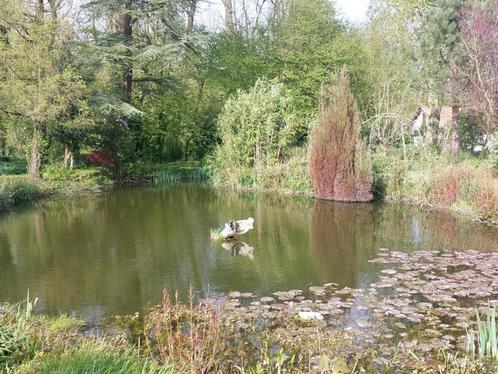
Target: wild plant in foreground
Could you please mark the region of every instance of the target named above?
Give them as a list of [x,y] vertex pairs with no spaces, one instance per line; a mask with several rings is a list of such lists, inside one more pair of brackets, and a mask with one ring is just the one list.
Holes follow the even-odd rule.
[[220,368],[225,347],[224,338],[222,330],[222,322],[218,311],[211,300],[204,300],[194,304],[194,299],[191,289],[190,294],[190,302],[186,305],[181,303],[176,293],[173,300],[167,292],[163,293],[162,305],[147,315],[144,321],[145,347],[153,353],[163,364],[174,363],[177,369],[198,373],[216,372]]
[[489,306],[486,312],[486,319],[482,321],[478,310],[476,308],[477,332],[473,330],[467,331],[467,350],[474,358],[476,350],[481,358],[491,357],[498,361],[498,343],[496,321],[496,307]]

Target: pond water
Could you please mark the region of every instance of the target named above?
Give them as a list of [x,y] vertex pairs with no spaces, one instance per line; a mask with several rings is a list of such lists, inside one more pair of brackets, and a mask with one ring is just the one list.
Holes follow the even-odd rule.
[[[167,187],[119,187],[95,196],[76,196],[68,199],[44,201],[0,217],[0,301],[14,301],[24,299],[29,289],[31,297],[39,297],[38,308],[45,313],[71,313],[93,322],[106,315],[132,313],[160,301],[162,290],[177,291],[185,298],[191,285],[199,294],[216,297],[222,293],[234,290],[266,295],[279,290],[300,289],[329,282],[355,288],[367,287],[378,278],[379,265],[367,261],[376,257],[379,247],[407,251],[420,249],[498,251],[498,231],[443,212],[428,212],[412,207],[378,203],[366,204],[346,204],[283,196],[246,194],[214,189],[196,184],[181,184]],[[255,229],[239,238],[243,241],[224,245],[210,241],[210,230],[231,219],[255,217]]]

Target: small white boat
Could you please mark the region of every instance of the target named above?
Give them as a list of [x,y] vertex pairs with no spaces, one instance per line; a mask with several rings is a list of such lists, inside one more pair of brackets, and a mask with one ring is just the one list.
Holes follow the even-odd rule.
[[254,218],[250,217],[251,218],[240,220],[232,220],[225,224],[223,228],[217,232],[220,238],[225,240],[232,239],[237,235],[241,235],[246,233],[254,228]]

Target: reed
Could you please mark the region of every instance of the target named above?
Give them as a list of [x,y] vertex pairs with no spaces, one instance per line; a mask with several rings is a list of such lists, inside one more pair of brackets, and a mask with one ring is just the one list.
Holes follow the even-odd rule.
[[471,330],[467,330],[467,350],[474,358],[475,356],[476,350],[480,358],[486,358],[490,357],[498,361],[498,343],[496,321],[496,307],[489,306],[486,312],[485,319],[482,319],[478,310],[476,309],[477,331]]
[[163,168],[159,170],[154,177],[154,183],[159,184],[173,184],[187,181],[198,182],[206,181],[210,178],[210,174],[207,168],[199,166],[192,166],[172,165]]

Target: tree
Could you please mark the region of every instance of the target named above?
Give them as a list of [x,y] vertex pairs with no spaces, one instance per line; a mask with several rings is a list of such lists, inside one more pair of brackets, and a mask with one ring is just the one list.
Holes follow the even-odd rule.
[[365,65],[369,67],[364,73],[367,83],[366,96],[361,103],[362,113],[366,119],[363,124],[365,132],[369,134],[370,144],[384,150],[391,147],[404,144],[405,137],[409,131],[409,126],[415,113],[422,103],[427,102],[427,95],[424,95],[423,78],[420,65],[417,61],[417,41],[416,26],[419,22],[418,9],[421,5],[419,0],[408,1],[396,0],[380,0],[372,3],[370,11],[370,20],[363,35],[363,44],[365,51]]
[[460,10],[463,4],[463,0],[432,0],[420,7],[420,25],[417,29],[418,59],[421,63],[425,74],[425,79],[426,87],[431,90],[444,102],[452,99],[450,90],[447,83],[451,73],[450,68],[454,58],[454,52],[459,46],[461,41],[459,33],[461,17]]
[[[32,131],[28,167],[28,172],[31,177],[38,177],[42,159],[42,150],[47,127],[52,126],[67,115],[67,111],[72,107],[77,106],[83,95],[84,85],[80,78],[65,62],[68,57],[72,31],[69,25],[63,20],[57,19],[55,10],[51,11],[52,19],[46,19],[43,1],[38,2],[35,9],[29,7],[23,2],[9,0],[0,4],[0,24],[4,30],[3,37],[0,41],[0,94],[0,111],[10,116],[15,116],[30,125]],[[50,3],[55,6],[55,2]]]
[[481,117],[479,130],[483,135],[481,144],[488,153],[492,151],[492,140],[498,127],[498,4],[498,0],[496,0],[487,7],[481,4],[463,8],[461,15],[461,28],[459,34],[462,42],[452,66],[454,89],[454,94],[461,99],[467,110]]
[[347,74],[343,71],[333,77],[329,83],[323,85],[320,94],[318,113],[318,122],[312,133],[310,147],[310,172],[315,194],[318,198],[342,201],[354,201],[363,202],[372,200],[372,184],[373,180],[372,167],[368,151],[360,136],[360,122],[358,110],[350,89],[350,81]]

